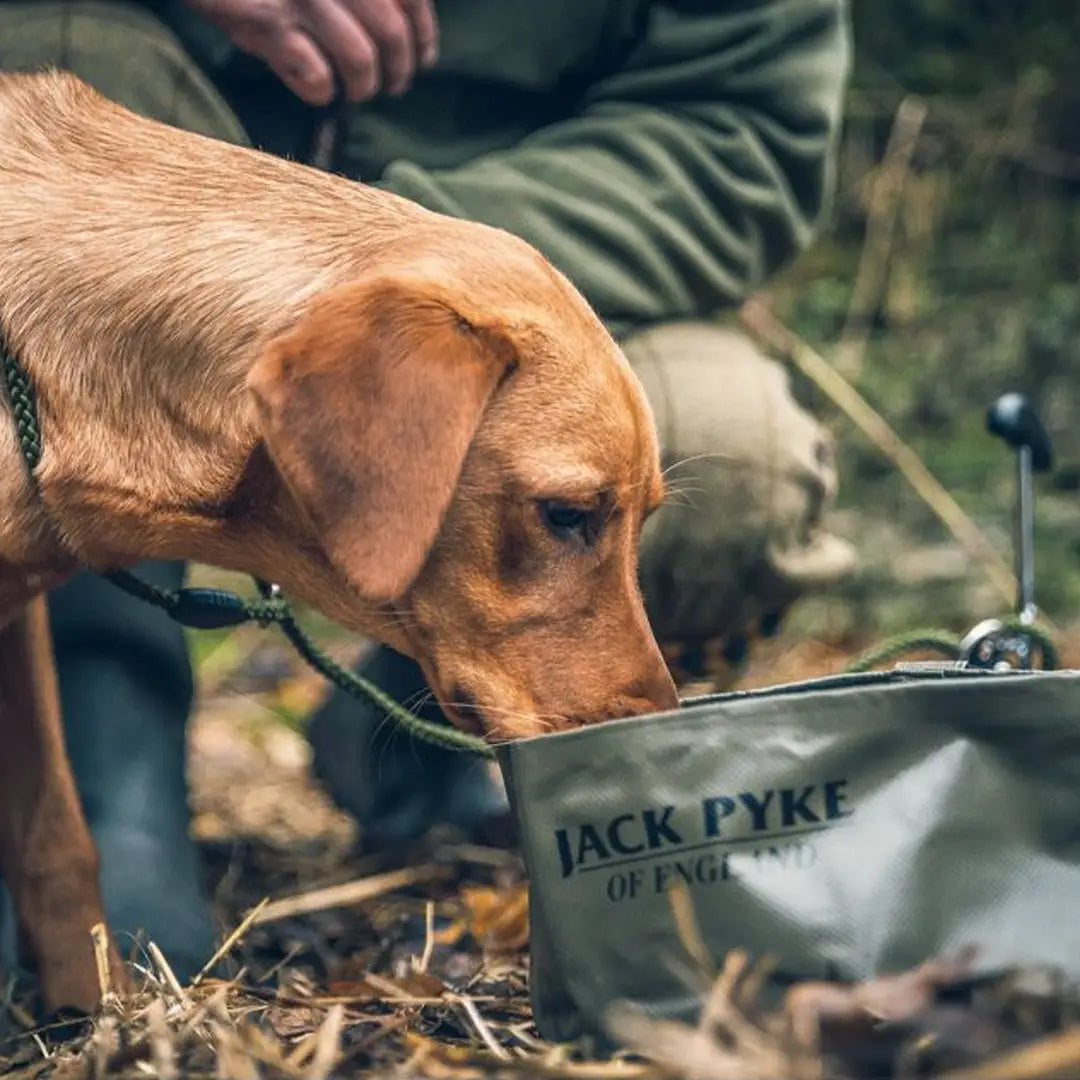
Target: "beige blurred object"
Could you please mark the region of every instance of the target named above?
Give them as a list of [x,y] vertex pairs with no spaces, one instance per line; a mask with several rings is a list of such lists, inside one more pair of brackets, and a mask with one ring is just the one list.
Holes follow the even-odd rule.
[[792,397],[787,372],[739,332],[714,323],[684,322],[658,325],[624,340],[623,349],[642,381],[656,417],[672,497],[646,526],[642,555],[642,583],[653,628],[664,641],[690,642],[729,637],[754,628],[764,618],[784,612],[797,598],[840,581],[854,570],[857,560],[853,545],[828,530],[825,519],[838,491],[833,437]]

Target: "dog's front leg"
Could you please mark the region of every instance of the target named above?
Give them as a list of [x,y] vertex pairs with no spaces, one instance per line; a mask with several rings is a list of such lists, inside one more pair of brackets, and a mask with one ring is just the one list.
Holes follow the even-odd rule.
[[[45,1009],[50,1012],[67,1007],[87,1014],[96,1010],[100,995],[90,931],[93,925],[104,920],[98,880],[97,853],[84,818],[64,746],[53,656],[44,597],[39,597],[0,631],[0,873],[12,894],[23,938],[37,967]],[[124,972],[114,949],[109,958],[115,986],[123,986]]]

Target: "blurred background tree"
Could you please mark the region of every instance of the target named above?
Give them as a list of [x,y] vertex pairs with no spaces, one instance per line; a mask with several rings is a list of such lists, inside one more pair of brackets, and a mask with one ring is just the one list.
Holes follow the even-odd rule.
[[[1011,556],[1013,461],[1005,447],[984,433],[985,409],[997,394],[1017,388],[1035,396],[1056,444],[1055,474],[1038,483],[1039,598],[1047,612],[1065,623],[1080,613],[1080,67],[1080,4],[1061,0],[854,0],[856,61],[838,173],[838,195],[823,238],[771,291],[777,312],[842,370],[920,455],[1007,558]],[[841,449],[841,528],[863,551],[863,571],[834,597],[802,607],[791,631],[861,638],[928,623],[963,629],[975,619],[1002,612],[1004,605],[907,485],[815,388],[800,381],[798,392],[827,418]],[[882,167],[899,109],[916,135],[910,158],[883,178]],[[867,262],[879,284],[852,306],[853,290]],[[877,254],[864,254],[866,239],[876,231],[889,238]]]

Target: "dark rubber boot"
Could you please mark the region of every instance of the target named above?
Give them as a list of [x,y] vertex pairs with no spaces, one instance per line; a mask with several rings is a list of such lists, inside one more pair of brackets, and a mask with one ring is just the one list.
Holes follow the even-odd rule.
[[[186,778],[186,726],[193,699],[192,675],[183,631],[162,612],[130,597],[98,577],[85,573],[49,598],[68,749],[87,818],[100,851],[102,888],[106,913],[123,955],[130,950],[131,936],[140,932],[157,943],[182,981],[195,974],[213,953],[215,936],[209,905],[202,883],[198,851],[190,836]],[[136,568],[141,577],[160,586],[177,589],[183,583],[182,563],[151,563]]]
[[[468,753],[439,748],[398,731],[382,712],[339,691],[313,716],[308,733],[314,750],[314,771],[336,803],[355,817],[362,828],[364,845],[382,849],[419,838],[435,825],[449,824],[476,840],[500,839],[509,831],[508,810],[504,794],[489,774],[486,762]],[[360,663],[358,673],[422,716],[446,722],[437,706],[431,701],[419,708],[416,703],[430,695],[420,669],[416,663],[385,647],[377,648]]]

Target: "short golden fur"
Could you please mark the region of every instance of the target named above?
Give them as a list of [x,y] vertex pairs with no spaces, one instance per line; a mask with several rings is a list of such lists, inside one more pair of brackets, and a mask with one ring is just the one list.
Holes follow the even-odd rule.
[[[52,74],[0,77],[0,329],[37,388],[45,449],[35,485],[27,478],[5,406],[0,409],[0,867],[11,888],[49,1006],[93,1007],[98,993],[87,932],[101,917],[94,854],[64,756],[42,595],[82,566],[115,567],[146,557],[190,559],[257,574],[350,627],[417,658],[452,721],[502,739],[675,705],[674,689],[646,620],[635,578],[640,525],[663,494],[655,430],[643,392],[612,339],[573,287],[527,244],[501,231],[436,215],[393,195],[138,118],[67,75]],[[537,508],[569,505],[588,517],[588,529],[554,527]]]

